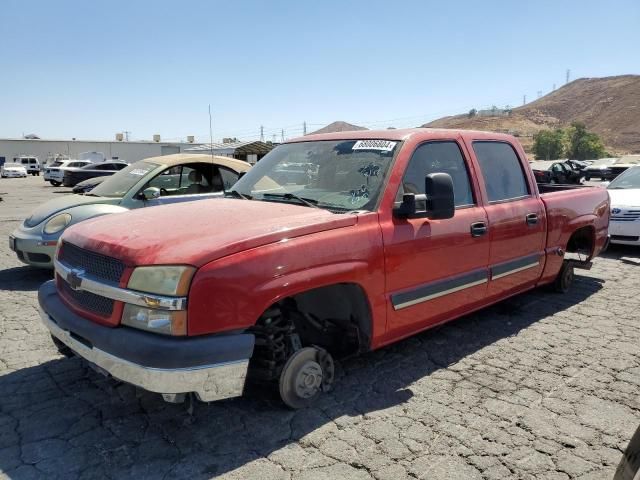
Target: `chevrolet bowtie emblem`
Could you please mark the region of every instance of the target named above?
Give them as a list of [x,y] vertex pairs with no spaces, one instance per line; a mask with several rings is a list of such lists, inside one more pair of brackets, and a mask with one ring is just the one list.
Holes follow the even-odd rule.
[[84,271],[79,269],[73,269],[67,273],[66,279],[71,289],[76,290],[80,290],[81,285],[82,281],[82,276],[84,273]]

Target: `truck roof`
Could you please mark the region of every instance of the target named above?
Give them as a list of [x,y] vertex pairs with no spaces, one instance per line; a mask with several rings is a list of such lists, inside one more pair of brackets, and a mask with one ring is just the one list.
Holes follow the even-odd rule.
[[446,129],[424,128],[395,129],[373,130],[365,130],[317,134],[312,134],[287,140],[283,143],[294,143],[306,141],[335,140],[383,139],[382,140],[402,141],[417,136],[427,139],[432,138],[436,139],[460,135],[463,136],[470,136],[477,139],[513,141],[513,136],[507,134],[492,132],[457,129]]

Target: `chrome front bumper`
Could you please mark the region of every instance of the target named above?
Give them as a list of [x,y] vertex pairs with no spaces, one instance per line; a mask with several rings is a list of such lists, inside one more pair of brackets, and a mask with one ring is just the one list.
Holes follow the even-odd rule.
[[97,348],[88,346],[73,337],[71,333],[59,327],[44,310],[39,308],[41,319],[52,335],[71,349],[74,353],[120,381],[126,382],[152,392],[167,394],[195,393],[199,400],[207,402],[239,396],[243,394],[249,359],[221,364],[188,368],[165,369],[145,367],[116,357]]

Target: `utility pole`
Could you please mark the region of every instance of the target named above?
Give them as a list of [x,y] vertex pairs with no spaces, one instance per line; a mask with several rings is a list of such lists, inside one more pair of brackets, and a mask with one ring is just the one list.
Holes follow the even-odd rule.
[[260,126],[260,141],[263,142],[264,142],[264,127],[262,126]]
[[554,82],[553,87],[552,91],[553,90],[554,92],[556,89],[556,85]]
[[527,94],[523,95],[523,105],[527,104],[526,103],[526,95]]
[[213,143],[212,124],[212,120],[211,109],[210,104],[208,105],[209,123],[210,143],[210,153],[213,158],[213,148],[214,150]]
[[305,120],[303,123],[303,135],[306,135],[307,133],[307,125]]
[[281,132],[281,142],[284,142],[284,129],[282,129]]
[[129,134],[132,132],[128,131],[123,131],[123,132],[125,136],[125,141],[129,142]]
[[564,83],[569,83],[570,77],[570,69],[567,69],[566,72],[566,82]]
[[272,143],[276,143],[276,135],[275,132],[272,136]]

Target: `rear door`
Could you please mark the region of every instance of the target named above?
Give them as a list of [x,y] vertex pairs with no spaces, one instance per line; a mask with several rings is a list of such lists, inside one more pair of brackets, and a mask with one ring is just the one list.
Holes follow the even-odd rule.
[[456,208],[454,218],[442,220],[423,218],[408,219],[392,217],[381,222],[383,236],[387,277],[388,307],[388,336],[397,338],[442,322],[465,312],[484,301],[488,278],[489,238],[486,232],[487,217],[476,193],[477,189],[461,144],[457,139],[424,142],[418,145],[411,156],[396,197],[397,204],[405,193],[424,194],[425,176],[431,173],[449,173],[453,179]]
[[505,296],[533,286],[540,276],[544,265],[543,257],[546,238],[546,216],[543,203],[532,189],[526,159],[520,157],[511,144],[506,141],[472,141],[470,149],[475,156],[480,169],[480,178],[483,189],[484,207],[487,214],[489,235],[491,246],[489,260],[490,280],[488,290],[489,299]]

